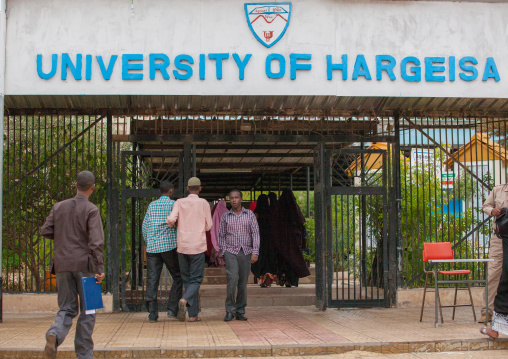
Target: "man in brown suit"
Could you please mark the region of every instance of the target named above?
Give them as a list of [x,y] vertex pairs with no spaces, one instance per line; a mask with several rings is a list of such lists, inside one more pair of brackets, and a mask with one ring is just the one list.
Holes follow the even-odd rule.
[[[484,323],[486,319],[486,303],[488,300],[489,314],[489,321],[491,320],[493,311],[494,301],[497,291],[502,271],[503,253],[502,240],[497,235],[493,234],[490,240],[489,258],[495,260],[488,263],[488,297],[487,299],[484,292],[483,298],[482,315],[478,323]],[[494,187],[483,205],[483,211],[488,215],[496,217],[500,214],[503,207],[508,207],[508,185],[506,184]]]
[[95,188],[95,177],[90,171],[82,171],[77,175],[76,182],[77,196],[55,204],[41,229],[41,235],[54,241],[54,248],[53,259],[57,282],[59,310],[54,322],[46,334],[46,345],[44,353],[44,358],[56,358],[57,347],[62,344],[72,325],[72,320],[80,313],[77,323],[74,343],[77,359],[93,359],[93,347],[92,334],[95,322],[95,314],[85,314],[81,282],[81,278],[94,276],[99,284],[104,278],[104,257],[103,253],[104,237],[102,222],[98,208],[88,200]]

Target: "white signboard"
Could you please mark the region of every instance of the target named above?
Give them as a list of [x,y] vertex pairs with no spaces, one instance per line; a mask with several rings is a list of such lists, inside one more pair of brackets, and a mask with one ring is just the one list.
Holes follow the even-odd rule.
[[430,161],[434,161],[434,149],[433,149],[412,148],[414,149],[411,149],[411,165],[417,165],[429,163]]
[[6,64],[6,94],[11,95],[246,95],[279,96],[290,95],[503,98],[508,97],[508,48],[505,34],[508,27],[508,4],[503,2],[350,1],[302,0],[287,2],[244,2],[236,0],[134,0],[109,0],[67,1],[14,0],[8,2]]

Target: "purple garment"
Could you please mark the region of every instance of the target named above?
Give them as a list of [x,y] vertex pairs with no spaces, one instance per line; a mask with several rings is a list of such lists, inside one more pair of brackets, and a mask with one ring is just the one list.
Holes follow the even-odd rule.
[[222,201],[219,201],[215,209],[212,220],[213,225],[210,231],[211,239],[212,244],[216,252],[219,252],[218,235],[219,228],[222,215],[228,211],[225,200],[220,200]]
[[219,236],[219,247],[222,255],[227,252],[237,255],[242,248],[245,255],[246,254],[259,254],[259,246],[260,240],[258,223],[253,212],[242,207],[242,211],[240,215],[236,215],[232,209],[223,215],[220,223]]

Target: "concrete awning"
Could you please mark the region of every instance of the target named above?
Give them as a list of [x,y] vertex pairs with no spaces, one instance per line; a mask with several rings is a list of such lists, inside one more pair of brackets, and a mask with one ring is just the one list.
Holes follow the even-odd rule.
[[327,96],[204,96],[194,95],[188,96],[136,95],[57,95],[6,95],[5,99],[6,113],[20,114],[73,111],[90,114],[103,112],[108,109],[115,115],[155,114],[160,115],[225,115],[318,116],[391,116],[397,111],[408,116],[439,116],[472,117],[477,116],[508,117],[508,99],[494,98],[383,97],[349,97]]

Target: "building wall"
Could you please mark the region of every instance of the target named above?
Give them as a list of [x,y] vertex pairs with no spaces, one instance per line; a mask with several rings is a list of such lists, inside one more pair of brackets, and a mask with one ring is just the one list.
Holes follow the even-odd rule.
[[[8,0],[6,76],[6,95],[72,94],[249,95],[299,95],[427,97],[508,97],[508,4],[469,2],[294,0],[289,25],[285,34],[277,44],[268,49],[255,39],[247,23],[242,0],[134,0],[134,6],[127,0],[45,0]],[[122,79],[122,54],[142,54],[143,80]],[[168,67],[170,79],[164,80],[159,72],[152,81],[149,77],[149,57],[151,53],[165,53],[172,63]],[[400,62],[409,55],[421,60],[422,79],[418,82],[406,81],[401,76]],[[83,55],[82,80],[77,80],[68,72],[67,80],[61,80],[62,53],[67,53],[74,62],[78,53]],[[175,57],[180,54],[191,55],[194,61],[192,78],[176,81],[173,75]],[[279,79],[268,78],[265,67],[267,55],[274,53],[282,55],[286,62],[285,76]],[[444,81],[425,81],[425,57],[445,57],[444,72],[434,72],[434,76],[444,76]],[[393,82],[384,71],[381,80],[376,80],[376,55],[391,55],[396,62]],[[478,78],[472,81],[461,80],[459,62],[465,55],[477,59]],[[343,80],[341,71],[334,71],[332,80],[327,79],[326,55],[331,55],[333,64],[341,62],[344,54],[348,56],[347,80]],[[291,53],[312,55],[311,61],[299,60],[298,64],[311,64],[311,70],[297,70],[295,79],[290,79],[290,57]],[[359,55],[364,55],[372,80],[360,76],[353,81],[353,68]],[[118,55],[110,80],[103,79],[96,56],[102,56],[107,65],[112,55]],[[41,68],[45,73],[50,72],[52,54],[58,55],[58,66],[55,76],[43,80],[37,73],[37,54],[42,55]],[[481,81],[488,57],[493,58],[499,73],[499,80]],[[208,58],[210,53],[228,53],[230,58],[223,63],[223,79],[217,79],[215,61]],[[239,69],[232,57],[235,52],[243,59],[246,54],[253,54],[245,70],[245,80],[239,80]],[[91,79],[85,80],[85,55],[92,55]],[[205,55],[205,79],[199,79],[199,54]],[[450,56],[455,56],[455,81],[450,81]],[[272,70],[279,71],[275,60]]]

